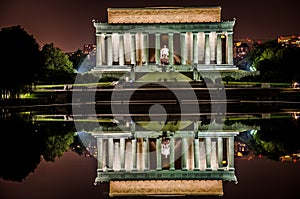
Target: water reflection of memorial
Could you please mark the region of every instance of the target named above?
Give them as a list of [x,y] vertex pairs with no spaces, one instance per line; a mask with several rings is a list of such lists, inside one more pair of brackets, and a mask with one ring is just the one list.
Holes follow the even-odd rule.
[[95,183],[110,182],[110,196],[133,195],[204,195],[223,195],[223,182],[228,181],[237,182],[234,165],[234,138],[239,132],[234,130],[224,131],[222,129],[206,130],[201,130],[201,122],[197,121],[193,122],[189,121],[178,122],[172,121],[162,123],[159,121],[125,121],[122,126],[106,128],[101,127],[90,132],[97,140],[98,168]]

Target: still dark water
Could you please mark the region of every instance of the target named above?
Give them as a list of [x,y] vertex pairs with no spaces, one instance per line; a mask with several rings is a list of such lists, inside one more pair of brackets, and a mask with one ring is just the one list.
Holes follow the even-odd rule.
[[[0,199],[54,199],[78,199],[87,198],[91,199],[108,198],[108,184],[93,185],[97,172],[97,160],[92,150],[86,151],[83,147],[94,147],[91,140],[88,145],[78,138],[74,124],[66,108],[58,111],[54,106],[55,113],[50,111],[46,112],[2,109],[1,118],[1,160]],[[211,196],[185,197],[189,198],[300,198],[300,191],[299,187],[300,181],[300,124],[297,112],[286,110],[279,113],[262,114],[258,113],[241,113],[225,118],[225,126],[238,126],[239,134],[236,138],[236,149],[235,166],[238,183],[224,182],[224,196]],[[140,198],[138,197],[119,197],[123,198]],[[279,158],[285,156],[284,162]]]

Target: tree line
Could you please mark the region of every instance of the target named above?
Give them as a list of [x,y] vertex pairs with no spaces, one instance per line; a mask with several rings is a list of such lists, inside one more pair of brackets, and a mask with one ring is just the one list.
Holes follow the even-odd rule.
[[273,40],[260,44],[255,44],[253,49],[249,51],[249,52],[245,60],[240,63],[236,64],[245,67],[250,66],[257,69],[260,73],[260,75],[255,77],[256,78],[252,80],[263,82],[275,82],[290,83],[294,81],[300,81],[300,74],[298,71],[300,56],[300,48],[295,46],[287,45],[283,45],[277,42],[277,40]]
[[86,55],[79,49],[70,56],[65,53],[59,48],[55,47],[53,43],[46,44],[40,47],[33,35],[30,34],[19,25],[15,26],[5,27],[0,30],[0,64],[1,68],[0,79],[0,99],[18,98],[21,92],[26,92],[31,90],[33,85],[38,84],[56,84],[73,83],[76,74],[75,72],[83,61]]

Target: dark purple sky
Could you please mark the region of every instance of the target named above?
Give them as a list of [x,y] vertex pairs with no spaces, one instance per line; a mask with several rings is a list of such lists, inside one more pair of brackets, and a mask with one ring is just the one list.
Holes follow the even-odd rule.
[[[108,191],[106,185],[98,186],[93,185],[96,175],[96,159],[83,157],[71,152],[67,152],[61,157],[56,159],[55,163],[42,161],[38,166],[34,173],[30,174],[23,183],[18,183],[0,180],[0,198],[3,199],[92,199],[105,199],[105,195]],[[255,198],[278,199],[287,198],[291,199],[299,198],[300,192],[299,186],[300,182],[300,162],[294,163],[288,162],[284,163],[268,160],[264,158],[260,159],[257,158],[249,161],[248,160],[236,159],[235,163],[236,173],[238,184],[231,182],[224,182],[224,197],[212,196],[202,196],[201,199],[249,199]],[[145,197],[123,197],[120,199],[145,199]],[[195,199],[200,197],[185,197],[185,199]],[[161,199],[158,197],[149,197],[149,199]],[[183,197],[172,197],[172,199],[180,199]]]
[[300,35],[300,5],[299,0],[286,0],[282,1],[274,0],[254,0],[248,1],[226,0],[186,0],[182,1],[174,0],[129,0],[131,1],[121,0],[29,0],[0,0],[0,28],[15,25],[21,25],[28,32],[33,35],[41,46],[46,43],[52,43],[66,52],[73,51],[82,48],[83,44],[94,43],[95,38],[94,29],[91,21],[94,19],[105,21],[107,16],[106,9],[109,7],[135,7],[158,6],[222,6],[222,18],[225,20],[237,18],[234,37],[239,38],[249,37],[254,39],[263,41],[267,40],[274,39],[281,35]]

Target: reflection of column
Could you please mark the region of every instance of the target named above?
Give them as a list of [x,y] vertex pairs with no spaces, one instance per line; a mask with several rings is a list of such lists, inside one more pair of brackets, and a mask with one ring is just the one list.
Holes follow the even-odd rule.
[[209,137],[205,138],[205,148],[206,150],[205,149],[206,153],[206,170],[211,170],[211,139],[212,138]]
[[228,156],[228,164],[229,170],[234,170],[234,137],[229,137],[228,140],[228,148],[227,152]]
[[131,33],[131,64],[134,64],[135,66],[136,62],[136,44],[135,33]]
[[198,48],[199,50],[198,45],[198,33],[193,33],[193,62],[194,64],[198,64]]
[[181,51],[181,65],[186,65],[186,60],[187,56],[186,51],[186,33],[181,33],[180,35]]
[[160,64],[160,33],[156,33],[155,36],[155,62],[156,64]]
[[199,139],[197,138],[195,139],[194,140],[194,170],[200,170],[200,150]]
[[103,62],[102,57],[102,44],[103,40],[102,38],[102,34],[97,35],[99,34],[97,34],[96,39],[97,37],[96,52],[96,66],[101,66]]
[[227,62],[229,65],[233,65],[233,32],[227,32]]
[[148,65],[149,59],[149,35],[146,33],[144,33],[143,36],[143,47],[144,61],[145,63],[143,64]]
[[218,65],[222,64],[222,44],[221,37],[221,33],[217,33],[217,63]]
[[168,36],[169,52],[169,63],[170,65],[174,65],[174,57],[173,53],[174,55],[174,50],[173,37],[173,33],[169,33]]
[[125,140],[124,138],[120,138],[120,155],[121,169],[119,170],[124,171],[125,171]]
[[209,32],[205,32],[205,63],[206,65],[210,65],[210,50],[209,35],[210,33]]
[[132,138],[132,171],[137,171],[137,141],[135,137],[133,140]]
[[112,64],[113,66],[113,55],[112,40],[112,35],[111,33],[107,33],[106,37],[108,38],[106,39],[107,45],[107,65],[111,66]]
[[144,170],[149,170],[149,140],[148,138],[144,138],[143,144],[143,148],[144,162]]
[[218,137],[218,141],[216,142],[218,142],[217,146],[218,150],[218,156],[217,154],[218,158],[218,170],[223,170],[223,139],[222,137]]
[[182,153],[181,162],[182,170],[187,170],[187,157],[188,147],[187,138],[182,138]]
[[99,171],[103,171],[103,140],[102,138],[98,138],[97,136],[97,152],[98,156],[97,154],[98,165],[98,169]]
[[114,147],[113,138],[109,138],[108,141],[108,157],[109,155],[108,160],[108,169],[109,171],[113,171],[114,168],[113,167],[114,151]]
[[156,140],[156,152],[157,166],[156,170],[160,170],[162,169],[161,162],[162,162],[161,155],[161,146],[162,148],[161,144],[161,140],[162,139],[158,138]]
[[170,137],[170,170],[175,170],[175,142],[174,137]]
[[124,49],[124,35],[121,33],[119,33],[119,65],[122,66],[124,65],[124,54],[125,56]]

